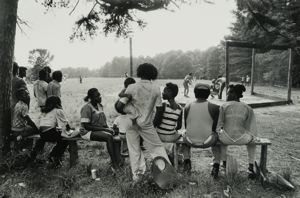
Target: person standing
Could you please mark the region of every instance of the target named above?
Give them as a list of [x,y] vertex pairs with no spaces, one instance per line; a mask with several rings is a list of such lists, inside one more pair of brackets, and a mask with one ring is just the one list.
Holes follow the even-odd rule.
[[20,66],[19,69],[19,76],[22,80],[25,76],[26,79],[26,74],[27,68],[22,66]]
[[45,104],[47,97],[47,93],[48,83],[46,82],[47,76],[47,72],[43,69],[39,71],[39,80],[37,80],[34,84],[34,95],[37,99],[38,106],[42,109],[45,105]]
[[192,73],[189,73],[189,74],[185,76],[183,83],[184,89],[184,96],[188,97],[189,91],[189,87],[192,83],[192,79],[193,79]]
[[[137,76],[141,79],[137,83],[129,85],[126,90],[125,94],[130,94],[132,97],[131,103],[135,106],[139,114],[132,126],[127,132],[126,137],[128,146],[130,162],[133,178],[134,182],[137,182],[145,172],[146,170],[145,158],[140,146],[140,138],[142,137],[144,141],[144,145],[149,153],[153,158],[160,156],[166,159],[168,163],[170,163],[164,145],[160,139],[154,127],[153,121],[155,123],[158,118],[154,118],[155,114],[155,107],[157,112],[160,111],[160,112],[164,111],[162,104],[161,93],[159,87],[153,84],[153,80],[157,79],[158,72],[156,67],[149,63],[145,63],[138,66],[137,71]],[[122,110],[122,107],[119,108]]]
[[45,70],[47,74],[46,81],[48,83],[50,83],[52,81],[51,74],[51,68],[48,66],[46,66],[42,69]]
[[82,80],[83,80],[82,76],[80,74],[79,79],[80,84],[82,84]]
[[63,78],[62,72],[58,70],[59,71],[54,71],[52,75],[52,79],[54,79],[48,84],[47,93],[47,97],[54,96],[62,97],[61,96],[61,90],[60,92],[61,87],[60,82],[62,82],[62,76]]
[[246,77],[246,86],[249,86],[250,84],[250,76],[248,74]]
[[242,85],[245,85],[245,77],[243,76],[242,75],[241,80]]
[[17,63],[15,61],[13,64],[13,77],[11,82],[12,84],[11,102],[11,105],[12,113],[15,106],[18,101],[17,96],[17,90],[19,90],[21,88],[26,88],[27,90],[27,86],[26,83],[22,78],[18,77],[19,69],[19,67]]
[[218,99],[222,99],[222,97],[223,91],[226,85],[226,78],[221,75],[219,76],[218,77],[215,83],[219,85],[219,88]]

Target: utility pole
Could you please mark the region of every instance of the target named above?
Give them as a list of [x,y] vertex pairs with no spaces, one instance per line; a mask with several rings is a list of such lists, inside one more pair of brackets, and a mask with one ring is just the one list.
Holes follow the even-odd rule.
[[130,36],[129,40],[130,54],[130,77],[133,77],[133,65],[132,50],[132,39]]

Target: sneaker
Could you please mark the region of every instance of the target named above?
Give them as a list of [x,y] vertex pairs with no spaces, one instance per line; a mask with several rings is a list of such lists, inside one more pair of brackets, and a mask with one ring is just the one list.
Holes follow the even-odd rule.
[[189,176],[191,173],[191,168],[192,170],[191,164],[191,160],[190,159],[186,159],[184,160],[184,164],[183,171],[186,172]]
[[211,174],[215,180],[216,179],[218,178],[219,170],[220,165],[218,163],[214,163],[213,165],[213,169],[212,169]]

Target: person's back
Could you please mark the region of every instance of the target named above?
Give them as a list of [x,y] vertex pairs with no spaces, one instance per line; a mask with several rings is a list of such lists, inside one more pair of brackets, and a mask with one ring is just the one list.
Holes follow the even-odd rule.
[[252,108],[246,104],[242,102],[232,101],[231,101],[224,103],[220,108],[220,112],[222,113],[223,117],[223,118],[219,120],[220,124],[224,129],[225,131],[230,137],[231,138],[235,140],[239,138],[244,134],[250,132],[256,134],[257,128],[256,130],[256,125],[254,121],[254,114]]
[[189,113],[186,120],[186,133],[190,140],[195,143],[204,142],[212,133],[212,129],[213,121],[212,117],[209,112],[209,103],[210,102],[206,101],[201,103],[197,102],[194,102],[190,104],[190,108]]
[[61,90],[60,92],[61,87],[60,83],[62,80],[62,76],[63,76],[61,71],[54,71],[52,76],[53,80],[48,84],[47,93],[47,97],[54,96],[62,97],[61,96]]
[[15,75],[12,79],[12,91],[11,95],[12,93],[11,98],[12,96],[11,107],[13,108],[17,102],[18,101],[16,95],[17,90],[21,88],[26,88],[27,90],[27,86],[24,80],[16,76]]
[[41,107],[45,106],[45,104],[47,97],[47,93],[48,83],[44,80],[46,80],[47,75],[46,71],[42,70],[40,71],[39,72],[39,80],[37,80],[34,84],[34,95],[37,99],[38,106]]
[[27,90],[27,86],[25,81],[17,76],[19,67],[17,63],[15,61],[13,64],[13,77],[11,82],[12,86],[11,99],[11,107],[13,111],[14,107],[18,101],[16,94],[17,96],[17,90],[21,88],[26,88]]
[[34,92],[37,99],[38,106],[42,107],[46,105],[45,104],[47,97],[47,93],[48,83],[43,80],[37,80],[34,85]]
[[141,81],[134,84],[128,86],[126,93],[131,94],[132,96],[132,100],[131,102],[133,105],[137,110],[139,114],[137,118],[137,124],[142,127],[143,126],[151,126],[153,125],[152,121],[154,117],[154,111],[156,106],[157,106],[156,102],[161,102],[160,89],[159,87],[155,85],[151,82],[147,80],[141,80]]
[[[254,166],[255,158],[255,154],[256,144],[248,144],[256,138],[257,132],[256,123],[254,113],[251,107],[244,103],[240,102],[240,98],[242,98],[243,94],[246,90],[245,86],[240,84],[234,85],[229,85],[227,93],[227,102],[220,107],[220,111],[217,128],[219,139],[221,143],[218,148],[215,149],[214,155],[218,164],[222,158],[223,162],[223,165],[226,166],[227,152],[227,145],[246,145],[248,154],[248,160],[249,164],[248,171],[248,176],[251,180],[255,178]],[[211,174],[215,177],[219,176],[218,175],[218,171],[219,167],[215,166]]]
[[[184,140],[186,144],[183,145],[184,170],[190,173],[191,169],[191,146],[201,146],[202,148],[209,147],[215,143],[216,138],[208,138],[211,137],[216,137],[215,131],[219,114],[219,106],[206,101],[210,94],[210,85],[206,84],[199,83],[195,85],[194,90],[196,101],[189,104],[185,106],[184,113],[186,132],[184,136]],[[211,139],[211,140],[207,142],[207,139]]]
[[182,112],[182,108],[178,105],[179,107],[176,109],[172,109],[170,105],[165,103],[164,105],[165,109],[162,116],[162,120],[160,124],[157,128],[157,130],[158,134],[169,135],[170,133],[173,135],[175,130],[176,130],[177,123],[179,118],[183,118],[181,116]]

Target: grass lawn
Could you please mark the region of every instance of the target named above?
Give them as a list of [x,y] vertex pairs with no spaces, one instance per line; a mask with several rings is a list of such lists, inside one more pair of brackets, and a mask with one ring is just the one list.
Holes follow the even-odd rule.
[[[68,165],[68,155],[66,151],[63,167],[57,170],[50,170],[46,168],[46,164],[40,164],[30,168],[22,169],[18,165],[24,158],[24,154],[12,159],[8,158],[5,163],[12,169],[0,174],[0,197],[99,197],[208,197],[212,193],[217,197],[228,185],[224,174],[222,171],[219,180],[213,180],[210,176],[212,157],[210,150],[194,149],[192,155],[192,176],[181,174],[177,185],[173,190],[165,191],[159,189],[151,182],[149,174],[145,174],[145,179],[138,185],[133,188],[130,184],[131,180],[130,169],[127,158],[124,170],[118,176],[113,176],[109,169],[109,157],[104,144],[95,142],[79,142],[79,165],[70,169]],[[230,147],[229,152],[238,159],[239,167],[239,172],[232,186],[232,197],[300,197],[299,187],[300,183],[300,160],[300,90],[292,90],[294,105],[289,105],[255,109],[259,131],[259,136],[271,139],[272,143],[268,150],[268,161],[267,166],[270,171],[289,175],[292,182],[297,186],[297,191],[286,191],[275,186],[262,187],[259,181],[248,180],[246,171],[247,165],[247,155],[245,147]],[[83,84],[79,84],[79,79],[68,79],[62,83],[62,99],[63,107],[67,114],[72,126],[79,127],[80,108],[84,103],[83,99],[89,88],[95,87],[99,89],[102,95],[105,111],[110,125],[117,115],[113,108],[113,104],[117,99],[117,95],[123,86],[123,79],[111,78],[91,78],[83,80]],[[267,93],[285,96],[286,90],[259,87],[260,91]],[[87,173],[87,167],[90,165],[98,170],[100,181],[93,180]],[[34,98],[32,98],[30,114],[35,120],[38,116],[38,109]],[[171,80],[180,86],[179,101],[183,94],[182,85],[182,80]],[[41,159],[46,159],[48,150],[54,145],[48,144],[43,155],[37,157]],[[154,82],[162,86],[170,80],[158,80]],[[256,159],[259,160],[260,149],[258,146]],[[189,184],[189,181],[195,181],[194,185]],[[189,97],[193,98],[192,89]],[[32,91],[32,84],[28,88]]]

